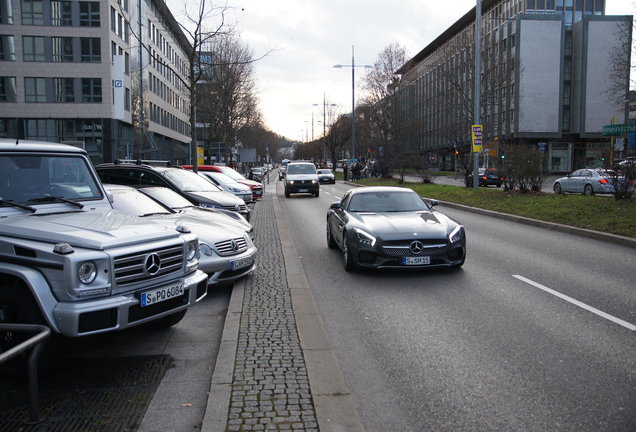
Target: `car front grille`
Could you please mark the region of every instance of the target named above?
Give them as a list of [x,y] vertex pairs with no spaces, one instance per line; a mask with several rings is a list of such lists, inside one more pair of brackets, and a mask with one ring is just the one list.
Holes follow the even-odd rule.
[[233,239],[215,243],[215,248],[218,254],[222,256],[230,256],[239,254],[247,250],[247,243],[244,237],[241,237]]
[[[423,256],[434,255],[445,252],[448,247],[448,241],[445,239],[411,239],[409,240],[403,240],[387,241],[382,244],[382,249],[383,253],[389,256]],[[418,241],[422,244],[423,248],[420,253],[414,253],[411,249],[411,245],[414,241]]]
[[118,286],[123,286],[144,280],[155,278],[178,272],[182,269],[184,260],[183,251],[183,246],[174,246],[147,251],[129,254],[117,257],[114,261],[115,273],[115,281]]
[[246,212],[247,210],[247,205],[245,204],[239,204],[241,205],[236,206],[238,205],[223,206],[224,211],[225,210],[242,212]]

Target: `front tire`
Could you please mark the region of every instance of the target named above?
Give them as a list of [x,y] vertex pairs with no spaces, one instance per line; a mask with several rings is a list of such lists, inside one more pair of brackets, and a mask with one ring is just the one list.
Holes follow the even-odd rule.
[[352,256],[351,257],[351,252],[349,243],[346,232],[343,235],[342,249],[343,257],[343,263],[345,271],[349,272],[353,271],[356,267]]
[[330,226],[329,221],[327,221],[326,230],[327,241],[327,245],[329,249],[335,249],[337,246],[333,237]]
[[319,193],[320,193],[318,189],[314,194],[315,197],[319,197]]

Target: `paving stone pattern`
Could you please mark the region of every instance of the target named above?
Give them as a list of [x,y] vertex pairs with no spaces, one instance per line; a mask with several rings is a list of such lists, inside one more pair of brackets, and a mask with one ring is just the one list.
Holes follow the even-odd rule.
[[267,196],[256,204],[251,220],[256,232],[256,245],[259,250],[257,258],[258,269],[246,282],[227,426],[226,431],[268,431],[272,430],[305,431],[319,431],[305,363],[297,331],[290,292],[287,282],[281,245],[275,220],[272,196]]

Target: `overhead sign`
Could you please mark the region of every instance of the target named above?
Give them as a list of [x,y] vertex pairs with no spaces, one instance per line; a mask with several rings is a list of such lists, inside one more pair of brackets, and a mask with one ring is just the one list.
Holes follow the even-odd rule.
[[620,135],[624,133],[636,132],[636,124],[611,124],[603,126],[602,130],[602,134],[608,136],[615,136]]
[[475,152],[481,152],[482,148],[482,125],[472,125],[471,129],[472,131],[472,151]]

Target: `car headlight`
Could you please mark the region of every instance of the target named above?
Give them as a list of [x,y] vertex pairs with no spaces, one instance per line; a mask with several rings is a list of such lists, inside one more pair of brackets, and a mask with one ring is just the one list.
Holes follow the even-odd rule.
[[81,263],[78,269],[78,277],[80,282],[87,285],[92,283],[96,279],[97,273],[97,265],[92,261],[86,261]]
[[222,206],[215,204],[205,202],[198,205],[201,207],[208,208],[222,208]]
[[314,184],[318,183],[318,180],[312,180],[312,184]]
[[290,180],[289,182],[288,180],[288,184],[294,184],[294,180]]
[[189,262],[195,260],[197,257],[198,248],[197,241],[191,241],[186,244],[186,260]]
[[360,229],[356,228],[353,229],[354,233],[358,241],[363,244],[369,246],[374,246],[376,242],[376,238],[371,235],[368,233]]
[[449,236],[449,240],[451,244],[461,240],[463,237],[463,226],[459,225],[453,230]]
[[199,249],[202,255],[209,256],[213,256],[214,254],[214,252],[210,246],[205,243],[200,243],[199,245]]
[[228,188],[230,191],[234,193],[238,193],[242,192],[242,190],[238,188],[232,186],[228,186]]

